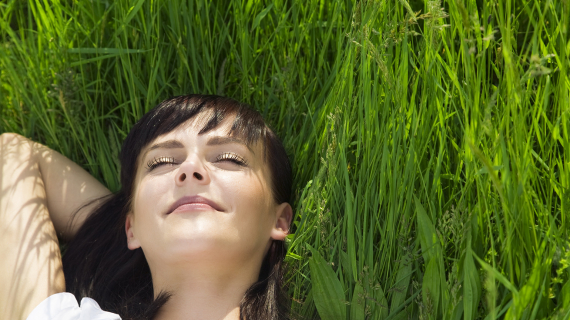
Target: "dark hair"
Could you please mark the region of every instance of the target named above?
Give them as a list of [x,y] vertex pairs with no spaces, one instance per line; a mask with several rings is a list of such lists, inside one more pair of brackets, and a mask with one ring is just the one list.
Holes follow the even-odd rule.
[[[290,202],[292,175],[290,164],[283,145],[265,123],[260,114],[249,106],[229,98],[210,95],[188,95],[175,97],[164,101],[143,116],[133,127],[123,143],[120,155],[121,171],[121,190],[115,194],[108,196],[100,206],[92,212],[69,245],[63,257],[63,264],[67,290],[75,295],[78,299],[87,296],[96,300],[103,310],[118,313],[124,319],[152,319],[169,297],[169,293],[160,293],[155,300],[149,266],[141,249],[129,250],[124,229],[126,216],[130,209],[130,200],[133,193],[138,157],[144,147],[160,136],[173,130],[186,121],[205,111],[210,111],[199,134],[205,133],[217,127],[228,117],[235,116],[229,134],[243,139],[249,144],[259,141],[263,143],[265,154],[264,160],[268,164],[271,174],[272,194],[276,203]],[[240,319],[283,319],[288,317],[288,304],[282,286],[282,265],[286,252],[283,241],[274,240],[263,262],[258,279],[246,292],[240,305]]]

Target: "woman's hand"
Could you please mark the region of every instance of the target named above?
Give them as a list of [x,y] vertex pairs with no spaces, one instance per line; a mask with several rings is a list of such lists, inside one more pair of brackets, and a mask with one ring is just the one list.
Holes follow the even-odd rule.
[[72,238],[90,211],[98,203],[94,203],[81,209],[76,218],[72,220],[73,213],[83,205],[93,200],[109,194],[108,190],[76,164],[55,151],[16,134],[1,134],[0,140],[0,319],[25,319],[34,307],[50,295],[65,291],[65,285],[58,242],[56,233],[65,238]]

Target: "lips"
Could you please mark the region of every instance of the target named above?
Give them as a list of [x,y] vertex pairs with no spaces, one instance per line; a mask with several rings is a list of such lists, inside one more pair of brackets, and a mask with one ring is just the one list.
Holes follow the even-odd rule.
[[202,210],[207,209],[210,207],[217,211],[224,211],[221,206],[214,202],[204,197],[196,195],[197,196],[188,196],[181,198],[171,205],[168,210],[167,214],[173,213],[175,211],[181,211],[185,209],[189,209]]

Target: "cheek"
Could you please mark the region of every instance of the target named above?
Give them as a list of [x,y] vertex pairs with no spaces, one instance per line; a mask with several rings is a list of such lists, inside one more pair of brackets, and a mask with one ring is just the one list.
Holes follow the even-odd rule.
[[167,191],[168,182],[166,181],[165,177],[155,176],[157,177],[147,176],[139,182],[134,194],[132,208],[134,214],[136,218],[135,221],[139,222],[142,226],[149,218],[158,216],[154,213],[165,209],[159,205],[162,203]]
[[223,193],[225,198],[231,201],[236,213],[236,219],[238,224],[243,225],[243,228],[251,230],[258,228],[262,234],[269,233],[272,224],[270,211],[273,205],[273,201],[270,189],[264,179],[258,174],[251,173],[240,178],[236,178],[225,182]]

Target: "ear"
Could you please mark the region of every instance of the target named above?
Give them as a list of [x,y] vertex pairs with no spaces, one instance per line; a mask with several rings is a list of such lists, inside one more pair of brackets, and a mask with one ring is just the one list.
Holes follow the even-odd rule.
[[131,250],[134,250],[141,247],[139,241],[135,238],[134,231],[133,222],[134,224],[134,217],[132,213],[128,213],[127,216],[125,223],[125,232],[126,232],[128,248]]
[[275,240],[279,240],[283,241],[289,233],[290,226],[293,214],[292,209],[289,203],[283,203],[277,206],[275,218],[275,223],[271,232],[271,238]]

